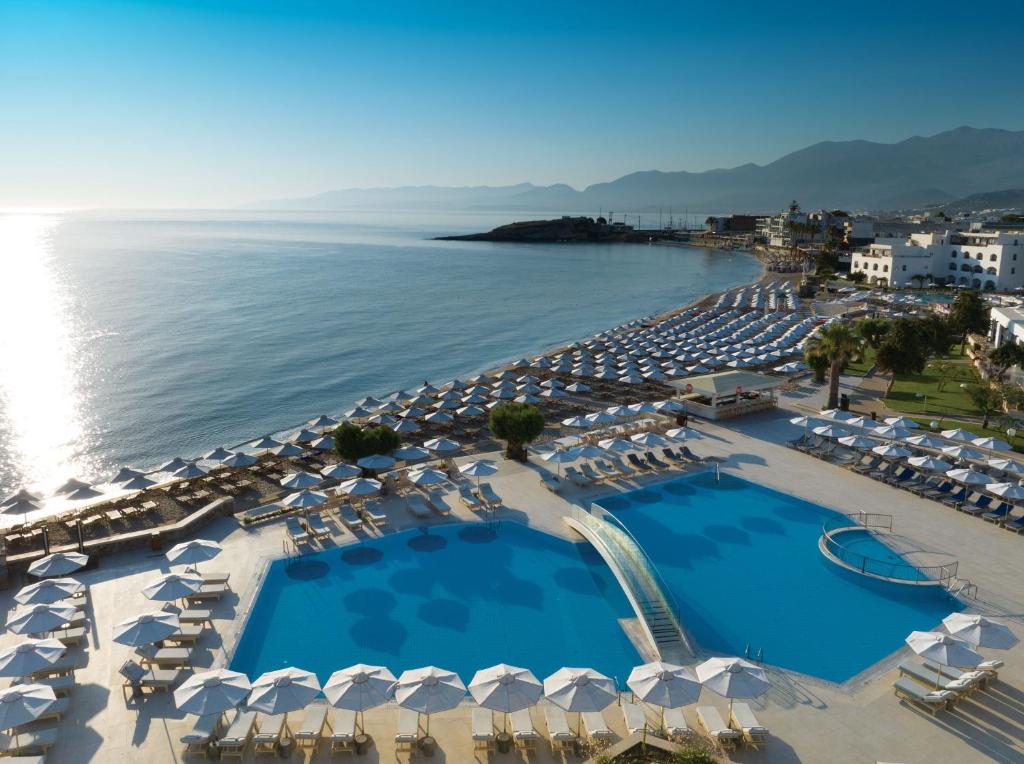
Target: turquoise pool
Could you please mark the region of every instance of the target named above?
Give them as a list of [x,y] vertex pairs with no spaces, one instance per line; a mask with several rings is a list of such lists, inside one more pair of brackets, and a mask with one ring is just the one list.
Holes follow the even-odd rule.
[[502,662],[529,667],[540,679],[564,665],[591,666],[623,683],[632,667],[642,661],[617,620],[635,616],[610,570],[589,545],[566,541],[510,521],[495,528],[479,524],[455,524],[393,534],[354,546],[272,563],[230,664],[253,678],[266,671],[294,665],[315,672],[323,682],[335,670],[358,662],[385,665],[395,672],[432,664],[455,671],[468,683],[476,670]]
[[[914,587],[869,579],[841,568],[821,555],[817,544],[824,523],[842,523],[842,514],[724,473],[718,483],[713,472],[701,474],[599,500],[599,504],[621,521],[649,554],[677,601],[682,621],[696,641],[707,650],[736,655],[763,653],[764,662],[836,682],[845,681],[902,646],[904,637],[914,629],[930,630],[952,611],[960,609],[959,603],[939,587]],[[856,552],[897,562],[900,558],[875,539],[866,535],[856,538]]]

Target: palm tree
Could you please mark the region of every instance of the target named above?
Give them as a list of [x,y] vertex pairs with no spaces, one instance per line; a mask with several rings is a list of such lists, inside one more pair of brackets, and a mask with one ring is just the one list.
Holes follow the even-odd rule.
[[829,392],[827,408],[832,409],[838,407],[839,391],[839,377],[845,367],[851,362],[859,358],[863,345],[863,338],[856,333],[852,325],[841,323],[834,323],[823,328],[810,338],[805,349],[805,355],[811,368],[815,359],[827,359],[829,366]]

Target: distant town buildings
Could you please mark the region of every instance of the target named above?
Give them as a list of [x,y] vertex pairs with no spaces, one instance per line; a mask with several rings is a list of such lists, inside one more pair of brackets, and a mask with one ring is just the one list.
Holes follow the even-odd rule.
[[870,242],[874,237],[873,220],[865,218],[855,218],[840,210],[807,212],[802,212],[799,205],[794,199],[787,210],[775,215],[756,218],[755,234],[761,242],[771,247],[780,248],[792,247],[818,242],[822,243],[831,238],[846,245],[857,246]]

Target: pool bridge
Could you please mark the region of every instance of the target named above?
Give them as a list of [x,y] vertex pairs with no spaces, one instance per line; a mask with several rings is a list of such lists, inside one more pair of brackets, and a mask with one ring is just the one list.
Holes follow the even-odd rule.
[[671,593],[651,559],[624,525],[612,514],[595,504],[589,511],[582,507],[574,507],[571,515],[565,518],[566,523],[590,543],[610,567],[636,613],[642,628],[656,653],[663,659],[670,659],[681,650],[695,658],[695,650],[680,620],[678,608]]

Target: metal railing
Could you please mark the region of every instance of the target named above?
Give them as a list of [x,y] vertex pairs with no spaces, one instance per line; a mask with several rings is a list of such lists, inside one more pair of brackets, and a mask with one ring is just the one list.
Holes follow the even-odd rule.
[[[613,514],[594,503],[590,512],[581,507],[573,507],[573,517],[593,531],[603,543],[605,548],[615,561],[621,573],[632,590],[633,596],[645,609],[653,605],[657,612],[667,618],[672,628],[673,634],[691,654],[695,654],[693,646],[682,624],[677,601],[648,554],[622,522]],[[648,613],[641,614],[647,619]]]

